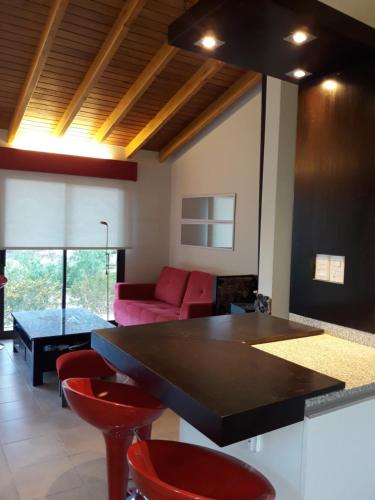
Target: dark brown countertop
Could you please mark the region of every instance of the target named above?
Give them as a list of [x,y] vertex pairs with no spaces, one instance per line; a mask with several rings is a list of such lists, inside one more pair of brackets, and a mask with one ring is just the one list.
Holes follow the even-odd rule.
[[254,344],[317,335],[322,331],[273,317],[253,313],[240,315],[233,315],[96,331],[92,336],[92,346],[115,365],[121,371],[127,373],[156,397],[217,444],[223,446],[297,422],[304,418],[304,403],[307,398],[341,389],[346,385],[340,381],[250,347]]

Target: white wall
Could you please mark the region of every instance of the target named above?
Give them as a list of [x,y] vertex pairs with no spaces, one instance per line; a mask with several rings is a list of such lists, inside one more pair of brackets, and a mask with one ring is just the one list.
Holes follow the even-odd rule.
[[[129,205],[131,212],[131,242],[132,248],[126,252],[126,280],[131,281],[155,281],[162,266],[168,264],[169,252],[169,227],[170,205],[170,162],[159,163],[157,153],[145,151],[140,151],[133,159],[138,162],[138,181],[117,181],[118,186],[122,185],[130,201]],[[112,157],[116,159],[125,159],[124,147],[110,147]],[[0,129],[0,146],[6,146],[6,131]],[[90,184],[107,185],[107,179],[90,179]],[[70,183],[77,179],[81,184],[82,178],[71,176],[58,176],[62,177],[69,177]],[[12,171],[13,176],[18,174]],[[24,175],[19,171],[20,176]],[[43,174],[34,174],[38,176]]]
[[268,76],[267,81],[267,91],[264,162],[262,208],[259,274],[259,292],[272,297],[272,314],[279,317],[288,318],[289,312],[290,274],[292,235],[295,164],[296,133],[297,125],[298,93],[298,86]]
[[[261,114],[261,85],[247,95],[233,108],[213,124],[190,145],[184,148],[180,154],[171,160],[170,264],[175,266],[191,269],[205,270],[217,274],[228,274],[257,273],[258,255],[258,215],[259,181]],[[237,201],[234,251],[184,246],[180,245],[181,217],[181,200],[184,195],[230,194],[236,193]]]
[[154,282],[158,277],[161,267],[168,264],[169,258],[169,226],[170,204],[170,164],[166,162],[160,165],[157,153],[146,151],[140,151],[133,159],[138,162],[138,181],[129,183],[127,189],[131,189],[133,194],[132,213],[132,249],[126,252],[126,281],[149,281]]
[[326,4],[354,18],[375,28],[375,0],[320,0],[321,2]]

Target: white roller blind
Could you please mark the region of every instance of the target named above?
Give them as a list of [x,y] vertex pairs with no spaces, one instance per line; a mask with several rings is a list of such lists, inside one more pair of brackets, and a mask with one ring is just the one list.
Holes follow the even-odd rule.
[[117,181],[57,175],[49,175],[19,172],[0,171],[0,247],[9,248],[100,248],[105,246],[105,227],[99,222],[105,220],[109,225],[109,246],[115,248],[130,248],[130,194],[127,193],[125,181]]

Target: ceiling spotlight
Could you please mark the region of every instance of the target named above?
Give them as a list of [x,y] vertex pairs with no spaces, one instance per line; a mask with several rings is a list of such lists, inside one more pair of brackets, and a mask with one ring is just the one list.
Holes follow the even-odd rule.
[[196,42],[195,45],[199,46],[207,50],[213,50],[223,45],[225,42],[222,41],[217,39],[213,34],[206,34],[206,35]]
[[338,82],[336,80],[328,79],[322,83],[322,85],[325,90],[332,91],[336,90],[338,86]]
[[217,45],[217,41],[215,37],[211,35],[207,35],[203,37],[201,41],[203,47],[210,50],[214,49]]
[[307,39],[307,35],[305,32],[301,31],[296,31],[292,36],[294,42],[299,45],[305,43]]
[[310,75],[311,75],[311,73],[303,69],[299,68],[296,69],[291,71],[287,73],[286,74],[286,75],[295,79],[302,79]]
[[303,78],[306,76],[306,72],[305,71],[301,69],[298,69],[293,72],[293,76],[298,79]]
[[316,37],[306,31],[302,30],[297,30],[289,35],[289,36],[285,37],[284,40],[290,43],[297,45],[302,45],[311,41],[315,39]]

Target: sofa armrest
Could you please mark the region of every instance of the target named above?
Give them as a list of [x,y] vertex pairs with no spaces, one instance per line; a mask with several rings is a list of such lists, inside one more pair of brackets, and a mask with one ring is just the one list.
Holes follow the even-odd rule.
[[150,300],[154,298],[154,293],[156,284],[148,283],[115,283],[115,300],[128,300],[126,299],[135,300]]
[[212,315],[213,305],[211,302],[203,303],[205,302],[184,302],[181,307],[179,319],[189,319],[203,317],[210,316]]

